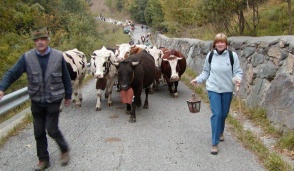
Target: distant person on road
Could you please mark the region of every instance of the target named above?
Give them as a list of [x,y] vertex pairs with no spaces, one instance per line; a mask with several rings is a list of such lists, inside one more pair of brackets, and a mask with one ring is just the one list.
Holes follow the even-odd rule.
[[[231,102],[233,95],[234,87],[234,83],[239,88],[243,74],[238,57],[236,53],[228,50],[228,43],[226,35],[222,33],[218,33],[215,37],[213,44],[213,51],[207,54],[203,68],[202,73],[190,82],[194,86],[198,83],[202,83],[206,80],[206,88],[210,102],[210,106],[212,113],[211,119],[212,139],[212,147],[210,153],[214,155],[218,155],[218,144],[220,141],[224,141],[224,135],[225,121],[229,112]],[[231,56],[234,62],[231,62]],[[213,53],[211,57],[210,57],[210,53]],[[212,60],[210,62],[209,58]],[[236,89],[238,92],[238,88]]]
[[144,25],[141,26],[142,31],[143,33]]
[[148,29],[148,26],[145,27],[147,32]]
[[147,39],[145,45],[147,46],[151,45],[150,44]]
[[137,42],[138,46],[139,45],[141,44],[139,39]]
[[53,138],[58,145],[61,152],[61,165],[64,166],[68,164],[70,158],[69,153],[69,147],[58,127],[59,117],[59,109],[63,98],[65,98],[64,105],[69,106],[71,102],[72,89],[71,80],[62,52],[58,50],[49,47],[49,34],[47,28],[40,28],[32,32],[32,39],[34,42],[35,48],[30,50],[23,54],[10,70],[7,71],[0,83],[0,101],[4,95],[4,93],[12,83],[16,81],[23,73],[27,73],[28,85],[28,91],[31,102],[31,110],[33,118],[34,131],[35,141],[36,139],[37,154],[39,161],[34,170],[39,171],[43,170],[49,167],[50,165],[46,132],[47,130],[48,135]]
[[131,37],[129,44],[132,45],[134,44],[134,41]]

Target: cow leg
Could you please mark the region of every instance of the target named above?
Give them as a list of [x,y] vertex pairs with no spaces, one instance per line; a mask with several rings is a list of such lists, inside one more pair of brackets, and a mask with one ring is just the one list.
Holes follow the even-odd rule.
[[152,94],[153,94],[153,93],[155,90],[155,83],[156,85],[155,81],[149,86],[151,87],[149,93]]
[[173,94],[172,85],[174,84],[170,83],[172,82],[166,81],[168,86],[168,89],[171,96]]
[[102,92],[101,94],[102,90],[101,89],[97,89],[97,100],[95,109],[96,111],[100,111],[101,109],[101,96]]
[[107,100],[109,96],[108,87],[105,92],[105,97]]
[[148,87],[145,89],[145,93],[146,97],[145,95],[145,100],[143,108],[146,109],[150,108],[149,107],[148,99],[148,95],[150,90],[150,87]]
[[75,81],[74,79],[73,93],[74,98],[75,102],[75,106],[77,107],[81,107],[81,102],[79,98],[78,99],[78,95],[79,91],[78,93],[79,87],[79,81],[77,78]]
[[159,78],[156,78],[154,81],[154,90],[157,91],[159,90],[160,81]]
[[83,99],[82,92],[81,88],[82,90],[82,85],[85,75],[86,74],[82,75],[82,76],[79,80],[78,93],[78,97],[81,102]]
[[[139,96],[137,100],[138,101],[134,101],[136,102],[136,106],[139,107],[143,106],[142,105],[142,103],[141,96]],[[136,98],[136,97],[135,96],[135,98]]]
[[129,115],[131,111],[131,105],[129,104],[126,105],[126,110],[125,114]]
[[108,83],[110,84],[107,84],[107,89],[108,99],[107,104],[108,102],[108,106],[112,106],[113,105],[112,98],[112,91],[114,83],[114,79],[110,80]]
[[131,115],[129,121],[131,123],[135,123],[136,121],[136,112],[135,114],[136,106],[136,101],[132,102],[132,104]]
[[174,83],[174,93],[173,95],[176,99],[178,96],[177,89],[178,85],[178,81],[177,81],[175,82]]

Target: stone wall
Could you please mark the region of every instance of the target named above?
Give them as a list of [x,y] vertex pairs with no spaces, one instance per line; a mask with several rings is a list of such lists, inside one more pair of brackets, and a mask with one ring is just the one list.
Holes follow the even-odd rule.
[[[240,89],[240,95],[248,107],[261,107],[266,109],[267,113],[267,118],[278,128],[282,130],[290,129],[294,130],[294,77],[293,73],[294,67],[294,36],[269,36],[265,37],[229,37],[229,48],[238,54],[244,74]],[[193,69],[197,74],[201,73],[206,55],[211,49],[212,45],[212,41],[205,41],[196,39],[184,38],[169,38],[161,34],[157,33],[154,39],[156,47],[164,47],[181,51],[184,55],[186,57],[188,66]]]

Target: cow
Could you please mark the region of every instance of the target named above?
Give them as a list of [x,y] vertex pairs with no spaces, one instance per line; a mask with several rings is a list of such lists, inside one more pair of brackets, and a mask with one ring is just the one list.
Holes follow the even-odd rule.
[[129,122],[133,123],[136,122],[136,107],[140,107],[142,105],[141,100],[141,94],[144,88],[145,90],[145,95],[146,95],[143,107],[145,109],[149,108],[148,100],[148,96],[150,88],[149,87],[154,80],[155,74],[155,66],[154,61],[151,55],[146,52],[148,51],[144,50],[142,52],[131,55],[129,57],[118,63],[114,63],[118,70],[118,81],[121,87],[121,91],[127,91],[132,90],[134,98],[131,103],[127,103],[126,112],[131,114]]
[[142,51],[146,49],[141,47],[143,46],[141,45],[134,45],[132,46],[131,47],[129,52],[129,56],[133,54],[142,52]]
[[127,43],[122,43],[124,44],[116,45],[115,57],[116,55],[117,60],[120,61],[128,57],[130,52],[131,46],[133,46]]
[[110,63],[116,63],[116,59],[114,54],[113,51],[109,50],[103,46],[100,50],[95,50],[91,56],[91,72],[92,74],[96,79],[97,100],[95,108],[97,112],[101,110],[101,99],[102,91],[105,90],[105,98],[107,98],[108,107],[113,105],[112,98],[112,89],[114,85],[117,72],[117,70],[115,66]]
[[180,51],[175,50],[171,49],[171,50],[163,48],[160,49],[164,52],[163,53],[161,67],[161,71],[166,82],[167,83],[170,94],[174,96],[174,97],[178,97],[177,89],[178,85],[178,81],[181,79],[181,75],[185,72],[186,68],[186,59]]
[[160,83],[160,80],[164,79],[160,77],[162,77],[161,70],[161,66],[163,54],[163,52],[160,48],[159,50],[156,46],[151,47],[153,48],[148,48],[147,51],[154,59],[156,68],[155,75],[155,79],[153,85],[151,87],[151,91],[157,91]]
[[[82,83],[86,74],[87,68],[87,59],[84,53],[80,51],[77,49],[73,49],[71,50],[70,50],[63,52],[63,56],[66,62],[66,65],[70,75],[73,89],[73,92],[72,97],[73,101],[77,107],[81,107],[81,102],[83,98],[81,89]],[[62,106],[60,106],[60,111],[62,111]]]

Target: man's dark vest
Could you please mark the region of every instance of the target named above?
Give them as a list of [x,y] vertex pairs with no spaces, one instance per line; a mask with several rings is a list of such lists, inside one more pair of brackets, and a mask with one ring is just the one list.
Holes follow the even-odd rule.
[[25,53],[25,58],[26,68],[28,83],[28,91],[30,98],[33,102],[50,103],[60,101],[64,98],[65,91],[64,86],[62,79],[62,61],[63,57],[62,52],[51,48],[48,61],[47,68],[45,74],[45,79],[42,75],[42,71],[37,54],[36,49],[33,49]]

